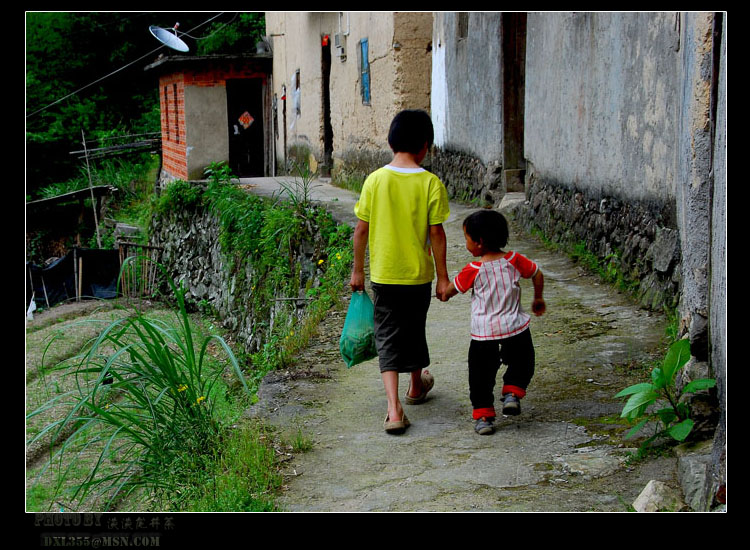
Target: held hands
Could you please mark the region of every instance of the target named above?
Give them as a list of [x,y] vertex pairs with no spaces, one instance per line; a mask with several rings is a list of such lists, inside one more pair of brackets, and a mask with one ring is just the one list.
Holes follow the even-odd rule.
[[456,294],[453,285],[448,278],[438,278],[436,289],[436,296],[439,300],[443,302],[447,302],[450,298]]

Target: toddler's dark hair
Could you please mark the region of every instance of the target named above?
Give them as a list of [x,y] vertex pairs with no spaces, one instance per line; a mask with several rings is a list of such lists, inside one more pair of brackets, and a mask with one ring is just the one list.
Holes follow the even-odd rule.
[[402,111],[396,115],[392,121],[389,131],[388,138],[388,143],[394,153],[403,152],[418,154],[426,142],[428,149],[432,147],[434,139],[434,131],[432,122],[428,113],[423,110],[412,109]]
[[507,244],[509,236],[509,231],[507,222],[504,216],[498,211],[489,209],[483,209],[470,214],[464,221],[463,226],[466,232],[475,243],[480,243],[489,251],[497,252],[503,249]]

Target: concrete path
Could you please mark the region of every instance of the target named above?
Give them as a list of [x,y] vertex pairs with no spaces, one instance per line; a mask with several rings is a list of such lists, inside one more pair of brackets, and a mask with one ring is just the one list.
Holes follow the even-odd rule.
[[[544,248],[537,240],[512,230],[509,246],[537,261],[545,274],[547,315],[532,319],[531,328],[537,355],[537,369],[519,417],[498,418],[496,434],[481,437],[473,431],[467,379],[470,297],[460,295],[445,304],[435,300],[430,310],[427,329],[435,386],[425,404],[404,407],[412,425],[402,436],[387,435],[381,428],[386,411],[385,394],[375,359],[347,370],[337,351],[346,305],[330,314],[294,369],[269,374],[260,389],[260,400],[248,413],[276,426],[283,438],[313,442],[310,450],[285,455],[285,485],[280,504],[288,511],[425,511],[448,512],[487,511],[626,511],[651,478],[675,484],[675,459],[659,458],[628,465],[629,449],[620,442],[624,425],[618,421],[622,403],[612,397],[621,389],[641,379],[643,370],[633,374],[633,366],[661,357],[665,319],[638,309],[625,297],[581,272],[568,258]],[[448,238],[448,267],[452,277],[471,259],[463,244],[462,221],[472,208],[452,203],[452,215],[445,225]],[[352,211],[357,195],[317,181],[312,197],[327,206],[342,222],[355,223]],[[278,180],[266,178],[242,181],[250,191],[264,195],[278,194]],[[528,311],[532,294],[530,283],[524,286],[523,303]],[[522,196],[509,195],[502,209],[524,200]],[[406,392],[407,377],[402,375],[400,393]]]

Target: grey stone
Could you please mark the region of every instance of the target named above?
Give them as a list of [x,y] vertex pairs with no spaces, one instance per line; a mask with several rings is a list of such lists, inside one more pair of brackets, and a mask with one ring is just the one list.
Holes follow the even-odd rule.
[[679,492],[662,481],[655,480],[651,480],[633,503],[633,508],[639,512],[680,511],[686,506]]

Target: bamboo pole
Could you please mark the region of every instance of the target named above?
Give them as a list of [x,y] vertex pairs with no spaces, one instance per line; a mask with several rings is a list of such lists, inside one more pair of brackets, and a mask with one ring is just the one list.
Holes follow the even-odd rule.
[[78,297],[77,301],[80,301],[82,294],[83,269],[82,257],[78,257],[78,286],[77,293]]
[[91,176],[88,151],[86,144],[84,131],[85,130],[81,129],[82,137],[82,141],[84,149],[89,182],[89,187],[91,195],[93,213],[94,215],[95,226],[97,241],[98,248],[102,248],[99,227],[98,221],[97,202],[94,197],[93,186]]

